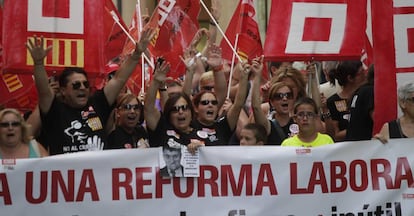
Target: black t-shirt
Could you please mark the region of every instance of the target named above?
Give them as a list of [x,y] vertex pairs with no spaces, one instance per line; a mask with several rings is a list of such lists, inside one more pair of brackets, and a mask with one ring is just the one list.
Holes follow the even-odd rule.
[[117,126],[114,131],[111,132],[108,137],[108,145],[104,147],[106,147],[106,149],[122,149],[137,148],[142,145],[146,145],[148,142],[148,135],[146,131],[142,126],[138,125],[131,134],[126,131],[121,127]]
[[[285,139],[298,133],[298,127],[297,125],[291,117],[289,121],[286,125],[282,126],[281,126],[277,123],[275,119],[271,120],[269,120],[271,125],[271,130],[269,135],[268,136],[266,145],[280,145],[284,139]],[[279,127],[279,129],[276,128]]]
[[359,88],[354,95],[350,105],[350,119],[346,135],[346,140],[351,141],[365,140],[369,140],[372,138],[373,126],[373,121],[370,113],[374,108],[374,92],[373,85],[364,85]]
[[338,94],[333,95],[327,99],[327,106],[331,114],[332,121],[333,120],[338,121],[339,130],[342,130],[347,129],[349,123],[350,111],[349,109],[347,100],[345,99],[340,98]]
[[152,147],[158,147],[162,146],[177,147],[184,145],[186,146],[191,143],[191,139],[195,139],[200,141],[206,144],[207,142],[208,136],[207,132],[195,129],[195,128],[188,133],[180,132],[182,131],[177,130],[171,125],[169,123],[162,113],[155,130],[148,129],[149,145]]
[[42,123],[42,130],[44,130],[44,141],[49,148],[49,153],[53,155],[65,153],[71,153],[80,151],[97,150],[102,150],[106,142],[106,136],[104,128],[105,125],[112,109],[107,100],[102,90],[99,90],[89,98],[87,105],[81,109],[73,108],[65,104],[56,98],[53,101],[49,111],[47,114],[41,113]]
[[234,131],[231,130],[227,120],[227,119],[226,115],[216,120],[214,124],[210,126],[203,125],[202,123],[195,119],[192,123],[192,127],[199,131],[203,131],[206,132],[208,137],[205,144],[207,146],[228,145],[231,137]]

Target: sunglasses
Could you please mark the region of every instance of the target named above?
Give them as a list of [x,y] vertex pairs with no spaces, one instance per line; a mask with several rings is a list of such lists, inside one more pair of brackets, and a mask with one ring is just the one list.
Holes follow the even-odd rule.
[[139,110],[141,106],[138,104],[124,104],[122,107],[122,109],[127,110],[129,110],[134,109],[132,110],[137,111]]
[[180,106],[175,106],[172,108],[172,112],[176,112],[177,114],[181,109],[183,112],[188,110],[189,108],[189,106],[187,105],[182,105]]
[[295,117],[299,119],[304,119],[305,117],[309,119],[312,119],[316,117],[318,115],[312,112],[300,112],[296,114]]
[[13,122],[1,122],[0,125],[1,128],[18,127],[21,126],[21,123],[16,121],[11,121]]
[[209,105],[211,103],[213,105],[217,105],[218,103],[218,101],[216,100],[201,100],[200,103],[202,105]]
[[208,91],[212,91],[214,88],[214,86],[204,86],[203,85],[202,90]]
[[288,92],[286,93],[275,93],[272,98],[272,99],[277,100],[281,100],[286,97],[286,99],[293,99],[293,94],[292,92]]
[[72,83],[72,85],[73,89],[78,90],[79,88],[80,90],[82,83],[85,88],[89,88],[89,86],[90,86],[88,81],[82,81],[84,82],[76,81]]

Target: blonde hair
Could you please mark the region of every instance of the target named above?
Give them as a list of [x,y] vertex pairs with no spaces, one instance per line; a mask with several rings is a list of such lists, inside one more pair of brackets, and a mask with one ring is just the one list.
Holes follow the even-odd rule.
[[292,67],[283,67],[278,70],[278,75],[272,78],[271,83],[282,82],[286,78],[290,78],[295,84],[298,89],[298,95],[296,95],[297,98],[295,99],[306,96],[306,92],[305,87],[306,89],[306,83],[303,74],[298,70]]
[[32,138],[30,130],[30,125],[26,123],[26,122],[21,114],[18,110],[11,108],[7,108],[0,111],[0,120],[2,120],[3,119],[5,115],[10,113],[15,115],[18,119],[21,124],[21,138],[23,143],[28,144]]

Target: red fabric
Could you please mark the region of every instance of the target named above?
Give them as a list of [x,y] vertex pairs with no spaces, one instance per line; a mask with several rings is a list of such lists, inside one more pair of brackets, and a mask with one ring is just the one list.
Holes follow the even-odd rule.
[[[30,55],[27,51],[25,45],[26,41],[34,35],[40,36],[44,36],[47,44],[54,44],[53,49],[47,57],[46,62],[46,67],[47,71],[59,71],[68,66],[75,66],[82,67],[88,72],[91,77],[95,76],[103,70],[107,60],[105,52],[105,46],[108,38],[105,32],[105,16],[107,13],[105,9],[105,4],[112,1],[92,0],[84,1],[82,5],[77,5],[79,1],[38,1],[42,4],[38,7],[28,7],[28,0],[22,0],[18,1],[4,1],[4,14],[3,27],[7,30],[7,34],[3,34],[4,56],[4,70],[8,72],[32,74],[32,65]],[[54,8],[61,8],[58,10],[45,12],[43,7],[46,3],[51,4],[57,4]],[[60,16],[65,16],[63,11],[70,13],[75,13],[68,19],[61,19]],[[46,14],[37,17],[33,14],[37,14],[38,10],[42,10],[39,14]],[[49,5],[45,8],[53,8],[53,6]],[[50,19],[55,16],[57,19]],[[33,17],[28,17],[30,13]],[[48,24],[42,24],[43,21]],[[39,4],[35,2],[32,4]],[[68,9],[67,6],[72,7]]]
[[[263,50],[258,27],[258,24],[256,20],[256,13],[253,0],[240,0],[240,1],[226,30],[225,34],[228,39],[233,46],[234,47],[236,39],[236,35],[239,34],[238,42],[237,47],[237,51],[239,55],[242,59],[250,61],[256,57],[263,55]],[[223,58],[231,62],[233,55],[233,51],[226,41],[223,39],[221,42],[220,47],[222,48]],[[267,79],[268,77],[267,69],[265,68],[263,72],[264,79]]]
[[33,110],[37,103],[37,94],[32,76],[25,74],[0,74],[0,105],[9,108],[15,108],[20,110],[23,112]]
[[366,0],[328,0],[324,1],[316,0],[273,0],[266,39],[264,52],[266,60],[279,61],[294,61],[355,59],[359,59],[364,45],[364,35],[366,23]]
[[157,28],[158,32],[149,46],[149,48],[152,54],[157,57],[164,57],[171,65],[171,69],[167,76],[177,78],[185,74],[185,67],[179,56],[183,54],[184,49],[188,47],[199,28],[198,22],[197,18],[200,10],[200,2],[192,0],[179,0],[172,2],[166,1],[160,1],[160,4],[156,8],[149,22],[150,26]]
[[[372,4],[373,39],[375,72],[374,93],[374,104],[375,108],[374,113],[374,133],[379,132],[383,124],[397,117],[397,90],[396,75],[394,47],[394,36],[393,32],[394,28],[393,23],[393,4],[391,0],[386,0],[379,4]],[[383,30],[387,28],[387,32]]]

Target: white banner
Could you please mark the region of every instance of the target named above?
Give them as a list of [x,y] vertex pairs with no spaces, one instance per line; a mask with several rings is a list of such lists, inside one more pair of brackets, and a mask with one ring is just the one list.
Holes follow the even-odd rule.
[[39,159],[3,160],[0,169],[0,203],[1,215],[83,216],[97,215],[126,216],[146,215],[191,216],[243,215],[248,216],[282,216],[295,215],[308,216],[312,215],[347,216],[373,215],[402,216],[414,215],[414,178],[411,166],[414,162],[413,139],[396,139],[383,146],[378,140],[360,142],[338,143],[333,145],[310,149],[271,146],[253,147],[204,147],[200,149],[200,176],[196,178],[184,178],[162,179],[158,173],[162,148],[126,150],[111,150],[100,152],[84,152],[50,157]]

